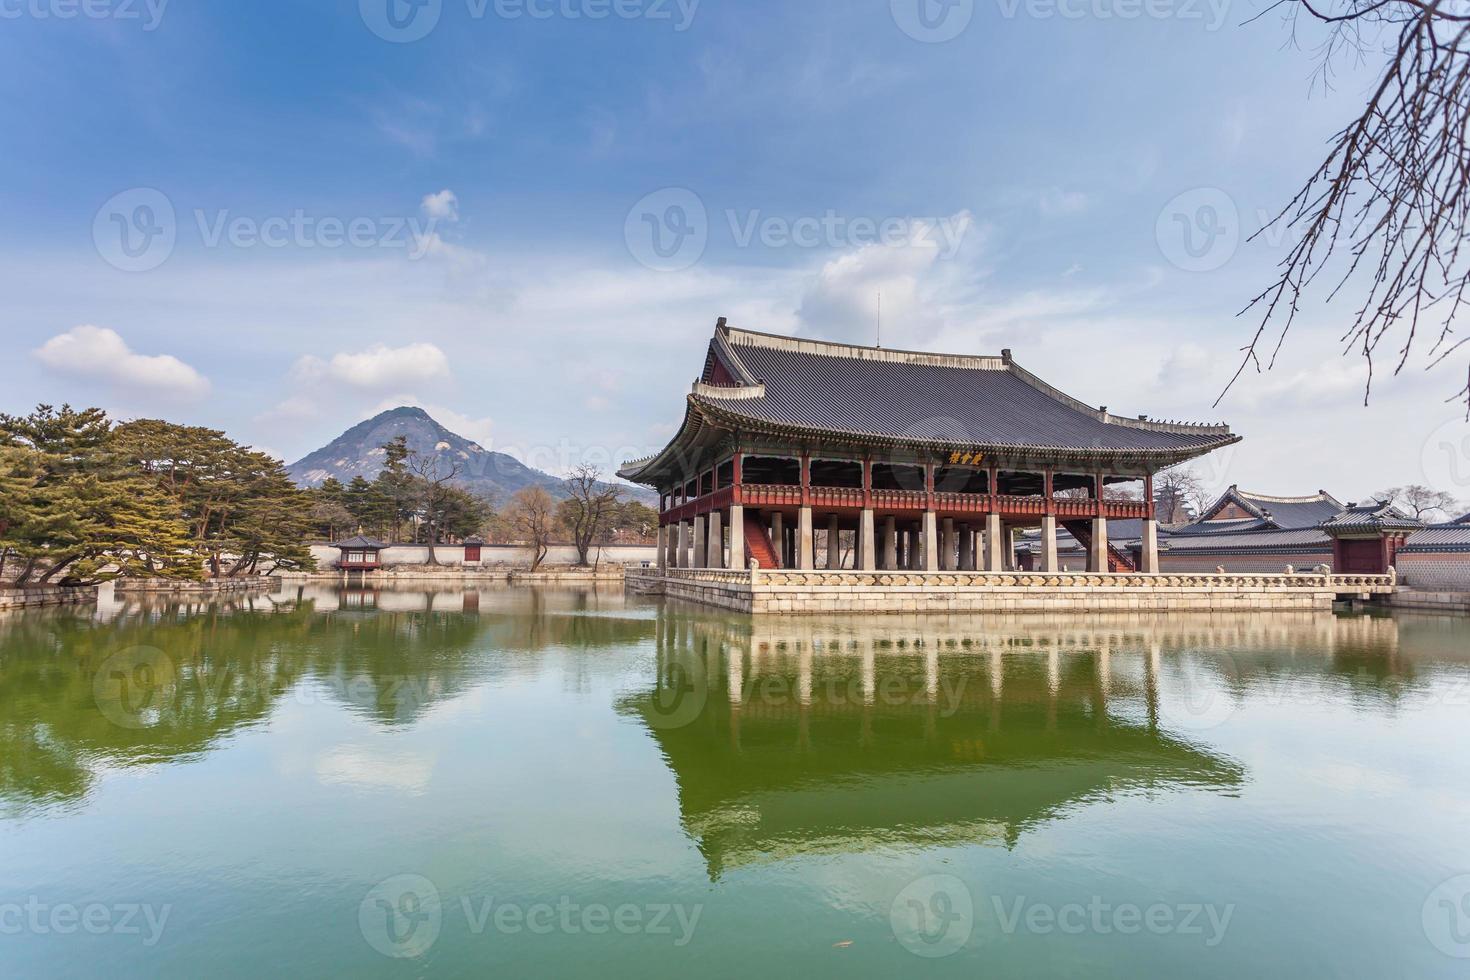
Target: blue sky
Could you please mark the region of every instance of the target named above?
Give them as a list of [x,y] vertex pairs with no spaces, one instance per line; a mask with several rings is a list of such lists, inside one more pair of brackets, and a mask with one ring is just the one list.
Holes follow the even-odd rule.
[[1213,408],[1250,326],[1233,315],[1268,279],[1282,241],[1242,241],[1292,194],[1361,100],[1374,66],[1341,65],[1331,92],[1312,85],[1313,52],[1290,46],[1281,21],[1240,0],[810,0],[800,3],[638,0],[390,0],[339,2],[170,3],[151,0],[0,0],[0,55],[9,95],[0,105],[6,148],[0,159],[0,318],[9,358],[0,411],[63,400],[218,427],[291,461],[380,407],[420,403],[461,433],[555,471],[583,457],[604,465],[657,448],[671,433],[716,316],[753,329],[869,342],[881,291],[886,345],[971,352],[1013,348],[1018,361],[1084,400],[1154,417],[1231,421],[1247,442],[1205,465],[1210,482],[1284,493],[1326,488],[1350,499],[1390,484],[1430,481],[1470,498],[1470,473],[1454,468],[1470,435],[1448,397],[1460,365],[1383,382],[1370,408],[1362,408],[1363,366],[1336,353],[1346,306],[1309,305],[1276,371],[1247,381]]

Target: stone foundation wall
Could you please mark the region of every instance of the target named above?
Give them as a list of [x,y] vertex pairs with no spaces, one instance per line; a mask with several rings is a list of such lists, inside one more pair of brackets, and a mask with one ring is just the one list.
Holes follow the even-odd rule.
[[1470,591],[1446,592],[1428,592],[1415,589],[1400,589],[1389,598],[1392,608],[1464,614],[1470,614]]
[[46,586],[31,588],[0,588],[0,609],[7,609],[31,606],[91,603],[97,600],[98,586]]
[[681,569],[661,577],[656,574],[630,576],[627,583],[634,590],[741,612],[791,614],[858,612],[871,613],[991,613],[1242,611],[1305,611],[1329,609],[1337,595],[1386,594],[1395,588],[1390,576],[1138,574],[1102,575],[1079,573],[963,573],[736,571]]

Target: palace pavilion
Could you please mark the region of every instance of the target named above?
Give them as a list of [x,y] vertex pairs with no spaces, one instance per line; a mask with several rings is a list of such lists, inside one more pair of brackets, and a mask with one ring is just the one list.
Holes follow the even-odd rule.
[[[1016,568],[1016,532],[1039,527],[1038,571],[1058,571],[1058,524],[1086,549],[1088,572],[1158,572],[1158,532],[1152,483],[1155,472],[1239,441],[1225,424],[1183,424],[1120,416],[1070,397],[1019,366],[1006,349],[997,356],[920,353],[770,335],[731,327],[721,317],[685,407],[683,424],[669,445],[653,456],[625,464],[619,475],[660,492],[659,568],[1004,571]],[[1108,521],[1133,521],[1143,545],[1133,553],[1109,546]]]

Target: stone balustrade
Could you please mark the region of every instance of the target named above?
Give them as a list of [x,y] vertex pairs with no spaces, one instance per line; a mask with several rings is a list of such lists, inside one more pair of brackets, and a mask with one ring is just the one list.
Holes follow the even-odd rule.
[[1391,595],[1397,586],[1394,575],[1331,574],[1322,572],[1263,574],[1229,573],[1158,573],[935,572],[915,571],[671,569],[638,577],[637,589],[725,608],[754,612],[867,612],[1130,611],[1304,610],[1329,608],[1337,596]]

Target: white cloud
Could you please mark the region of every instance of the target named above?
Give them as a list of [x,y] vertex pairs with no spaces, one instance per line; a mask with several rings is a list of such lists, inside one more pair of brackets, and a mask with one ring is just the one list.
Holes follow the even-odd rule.
[[1060,217],[1078,214],[1086,210],[1090,202],[1086,193],[1053,187],[1042,192],[1039,203],[1041,214],[1046,217]]
[[453,223],[459,221],[458,200],[457,195],[451,190],[445,189],[435,193],[427,195],[422,199],[421,207],[426,216],[433,220]]
[[439,347],[428,343],[417,343],[398,348],[377,344],[361,352],[338,352],[328,362],[310,354],[300,358],[293,369],[293,375],[298,382],[332,381],[364,389],[382,389],[404,384],[412,384],[448,379],[450,375],[448,358]]
[[209,391],[209,381],[192,367],[172,355],[144,355],[132,351],[120,335],[111,329],[90,325],[80,325],[50,339],[33,352],[35,357],[50,369],[58,373],[173,397],[201,397]]

